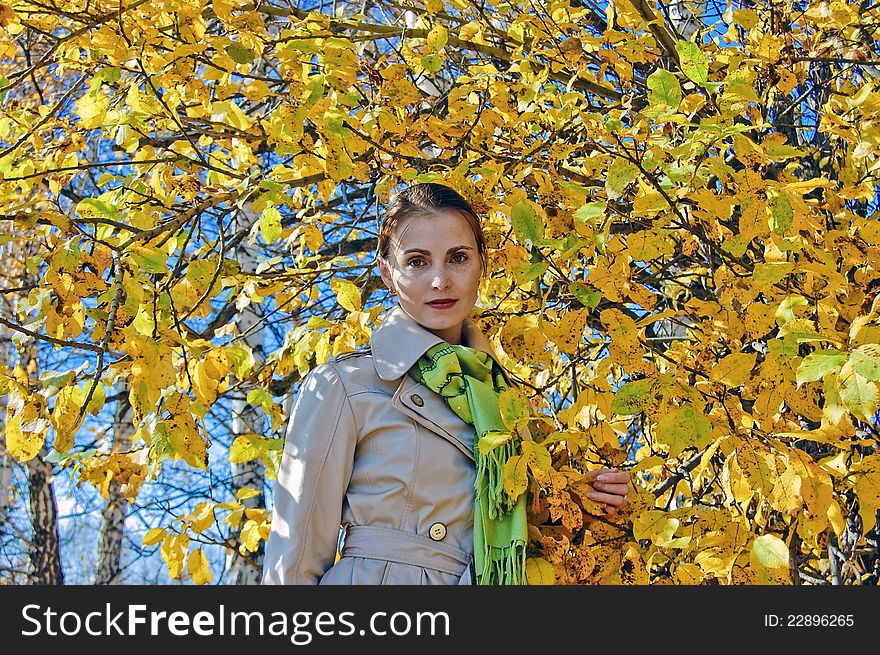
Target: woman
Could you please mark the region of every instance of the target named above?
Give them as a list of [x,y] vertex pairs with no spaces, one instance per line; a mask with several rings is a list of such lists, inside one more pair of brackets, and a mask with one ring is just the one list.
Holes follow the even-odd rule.
[[[263,584],[523,584],[526,540],[525,493],[515,502],[501,490],[500,468],[518,444],[512,439],[486,452],[474,446],[476,436],[503,434],[497,407],[497,396],[508,383],[489,342],[470,318],[486,263],[486,248],[477,214],[457,192],[439,184],[419,184],[399,194],[387,211],[380,229],[377,259],[382,280],[399,301],[373,332],[369,349],[341,355],[313,369],[303,382],[290,417],[285,448],[275,490],[275,508],[265,558]],[[629,473],[607,469],[593,472],[594,500],[605,503],[611,515],[622,505],[629,488]],[[346,529],[340,559],[334,563],[341,525]]]

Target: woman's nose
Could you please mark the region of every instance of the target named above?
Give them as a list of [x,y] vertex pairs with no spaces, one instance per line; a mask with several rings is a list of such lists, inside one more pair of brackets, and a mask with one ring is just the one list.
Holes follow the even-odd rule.
[[443,267],[434,273],[432,284],[432,288],[441,289],[445,288],[448,284],[449,277]]

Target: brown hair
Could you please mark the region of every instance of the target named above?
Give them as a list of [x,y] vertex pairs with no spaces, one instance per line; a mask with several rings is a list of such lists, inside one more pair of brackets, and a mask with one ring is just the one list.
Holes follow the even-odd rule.
[[388,207],[382,219],[379,231],[377,249],[379,256],[387,261],[391,238],[400,224],[407,218],[419,214],[434,213],[444,210],[455,210],[465,218],[474,234],[483,272],[487,267],[487,248],[479,217],[473,208],[459,193],[447,186],[435,183],[421,183],[409,187],[397,195]]

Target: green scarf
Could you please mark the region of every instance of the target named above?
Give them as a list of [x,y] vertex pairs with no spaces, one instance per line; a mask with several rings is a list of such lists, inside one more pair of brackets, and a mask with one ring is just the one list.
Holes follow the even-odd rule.
[[474,553],[477,585],[526,585],[525,572],[527,532],[526,493],[514,500],[503,490],[503,468],[509,457],[520,454],[520,439],[517,435],[483,454],[478,446],[480,439],[489,432],[507,432],[499,412],[499,394],[508,388],[503,372],[488,354],[460,345],[451,345],[444,342],[429,349],[408,372],[412,377],[440,395],[460,418],[475,427],[473,452],[476,464],[474,516]]

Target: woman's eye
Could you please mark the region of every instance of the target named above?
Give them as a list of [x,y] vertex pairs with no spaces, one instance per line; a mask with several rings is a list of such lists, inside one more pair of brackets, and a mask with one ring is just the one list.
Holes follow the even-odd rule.
[[463,263],[468,260],[467,259],[467,255],[463,253],[456,253],[452,258],[454,263]]
[[423,261],[422,259],[417,257],[410,260],[409,260],[408,264],[409,266],[418,267]]

